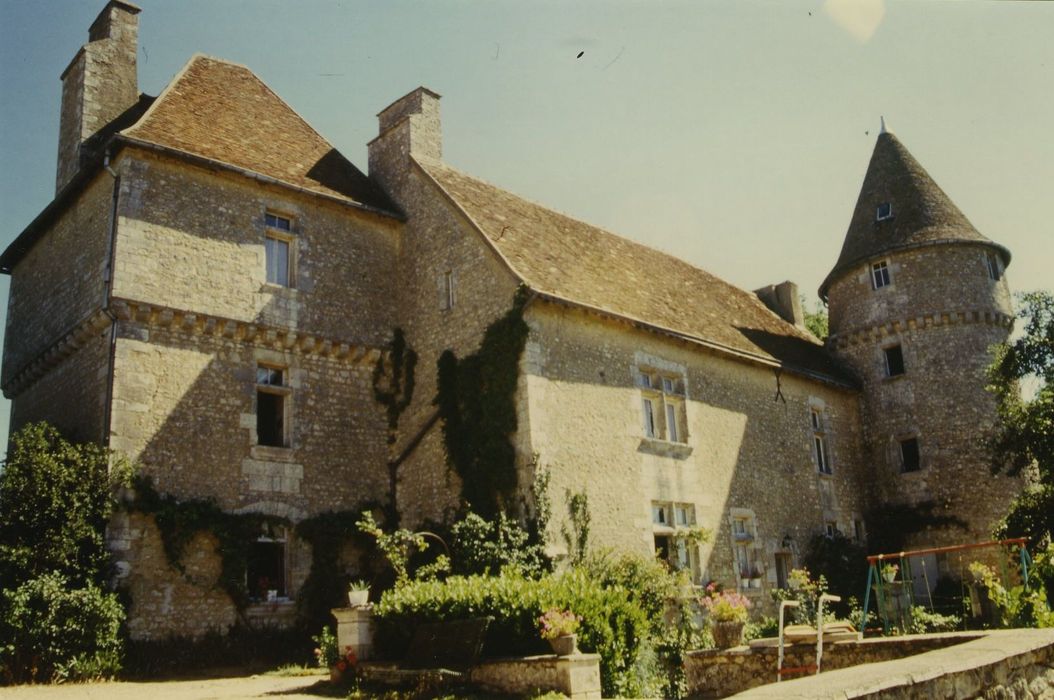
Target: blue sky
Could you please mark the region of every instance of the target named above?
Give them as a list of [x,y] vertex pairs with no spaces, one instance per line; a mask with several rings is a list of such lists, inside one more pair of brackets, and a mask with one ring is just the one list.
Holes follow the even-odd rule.
[[[878,130],[880,116],[982,233],[1012,250],[1009,283],[1017,290],[1054,287],[1049,200],[1054,177],[1054,3],[825,1],[736,2],[352,2],[341,0],[140,0],[140,90],[157,95],[195,51],[246,64],[362,170],[366,169],[366,142],[376,135],[376,112],[419,84],[443,94],[444,159],[452,165],[538,202],[674,254],[746,289],[792,278],[810,298],[836,259]],[[100,0],[0,0],[0,24],[7,30],[0,46],[0,212],[0,246],[6,246],[53,197],[61,75],[104,3]],[[7,401],[0,402],[0,439],[6,445]],[[7,277],[0,278],[0,302],[6,310]]]

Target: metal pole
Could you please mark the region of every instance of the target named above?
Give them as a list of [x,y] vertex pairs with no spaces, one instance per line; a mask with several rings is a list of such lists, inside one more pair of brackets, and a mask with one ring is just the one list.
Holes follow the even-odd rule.
[[784,600],[780,602],[779,611],[779,643],[777,673],[777,682],[780,682],[782,678],[782,671],[785,653],[784,650],[784,631],[785,609],[788,607],[797,607],[800,605],[799,601],[793,600]]
[[842,597],[832,594],[824,593],[819,596],[817,604],[817,643],[816,666],[816,674],[819,674],[821,670],[821,663],[823,648],[823,605],[825,601],[840,602]]

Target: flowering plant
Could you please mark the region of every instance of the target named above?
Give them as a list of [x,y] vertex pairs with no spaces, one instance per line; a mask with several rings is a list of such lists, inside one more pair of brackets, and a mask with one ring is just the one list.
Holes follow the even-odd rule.
[[748,610],[751,606],[749,599],[739,593],[722,591],[718,592],[713,583],[707,586],[707,595],[701,599],[701,604],[708,612],[711,620],[718,622],[726,622],[730,621],[741,622],[746,622],[748,615]]
[[319,667],[325,669],[331,668],[337,663],[340,657],[337,638],[329,626],[324,626],[319,635],[311,637],[318,646],[313,650]]
[[882,576],[888,580],[892,580],[896,575],[899,570],[899,565],[894,563],[888,563],[881,566],[881,570]]
[[554,608],[546,611],[538,620],[540,632],[543,639],[549,640],[564,636],[573,634],[577,631],[582,618],[570,611],[557,609]]

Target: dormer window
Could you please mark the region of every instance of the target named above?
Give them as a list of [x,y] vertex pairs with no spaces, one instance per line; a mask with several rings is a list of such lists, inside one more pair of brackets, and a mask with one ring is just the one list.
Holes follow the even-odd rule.
[[885,202],[878,205],[876,213],[876,221],[881,221],[893,218],[891,203]]
[[870,268],[872,285],[873,289],[878,289],[889,286],[891,282],[890,270],[886,261],[881,261],[872,264]]

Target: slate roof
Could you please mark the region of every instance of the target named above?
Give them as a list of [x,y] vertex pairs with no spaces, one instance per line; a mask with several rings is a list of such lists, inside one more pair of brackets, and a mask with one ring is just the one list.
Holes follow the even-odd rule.
[[416,162],[464,212],[505,259],[519,279],[538,292],[614,315],[691,340],[782,365],[853,386],[854,380],[830,358],[813,335],[782,320],[754,295],[684,261],[531,202],[440,163],[421,159]]
[[202,55],[194,55],[140,120],[120,133],[131,141],[155,145],[227,164],[311,191],[387,211],[396,210],[382,191],[246,67]]
[[[1011,258],[1007,249],[994,243],[980,233],[894,135],[884,131],[877,139],[838,260],[820,287],[819,295],[826,300],[829,286],[842,272],[867,260],[877,258],[900,249],[947,243],[979,243],[991,246],[1002,254],[1005,265]],[[893,218],[877,221],[877,207],[884,203],[891,203]]]

